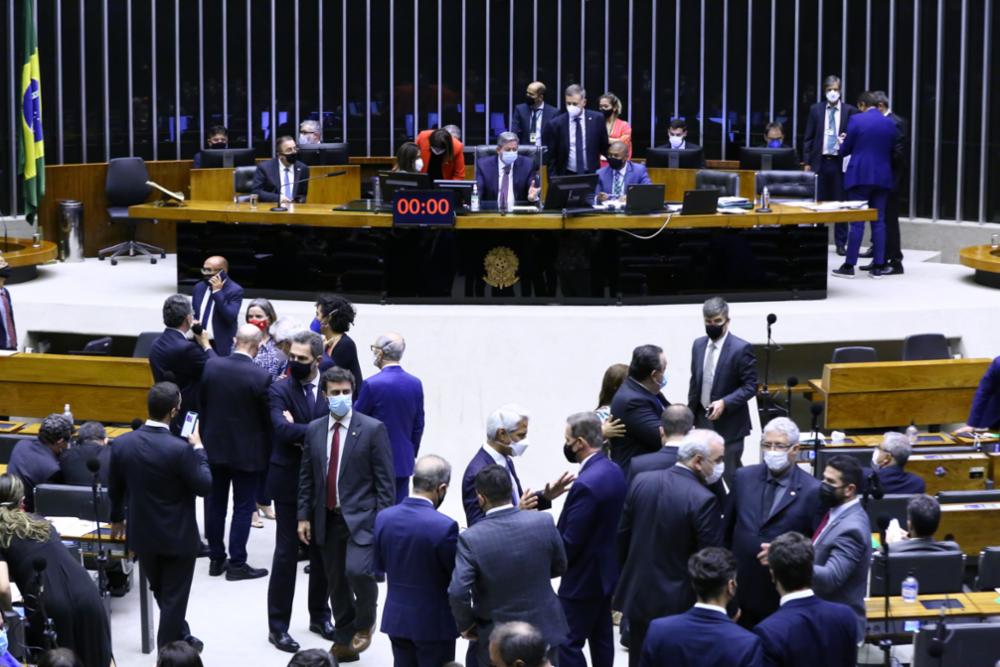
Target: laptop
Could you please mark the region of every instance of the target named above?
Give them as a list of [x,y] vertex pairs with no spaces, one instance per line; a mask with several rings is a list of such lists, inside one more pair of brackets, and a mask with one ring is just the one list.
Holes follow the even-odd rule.
[[680,215],[702,215],[715,214],[717,211],[720,192],[715,189],[700,189],[686,191],[684,195],[683,204],[680,211]]
[[625,214],[646,214],[663,211],[664,206],[664,194],[665,186],[661,184],[633,184],[628,187],[626,194]]

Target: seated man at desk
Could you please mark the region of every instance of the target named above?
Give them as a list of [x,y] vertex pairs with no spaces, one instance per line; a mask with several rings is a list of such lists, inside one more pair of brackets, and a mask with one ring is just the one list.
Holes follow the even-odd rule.
[[25,511],[34,512],[34,490],[37,485],[48,483],[62,483],[62,475],[59,462],[60,455],[68,448],[72,435],[72,424],[60,414],[54,413],[42,420],[37,439],[22,439],[13,449],[8,465],[7,472],[20,478],[24,484],[25,496]]
[[[215,150],[228,148],[228,133],[226,127],[219,125],[214,125],[208,129],[207,148]],[[194,154],[192,168],[197,169],[201,168],[201,152]]]
[[480,200],[484,202],[496,202],[499,209],[504,210],[515,202],[528,200],[533,202],[538,200],[540,188],[537,182],[537,170],[531,158],[517,155],[519,142],[517,135],[511,132],[503,132],[497,137],[497,159],[487,158],[476,160],[476,179]]
[[277,157],[258,164],[251,186],[251,193],[258,195],[261,202],[292,203],[305,203],[308,189],[309,167],[303,163],[297,161],[298,150],[295,139],[290,136],[283,136],[278,138],[276,143]]
[[686,122],[682,119],[678,118],[671,121],[668,131],[668,144],[658,147],[673,150],[692,150],[700,148],[700,146],[687,141],[687,137],[688,131]]
[[108,438],[105,428],[100,422],[88,421],[79,427],[76,443],[64,452],[60,458],[60,466],[63,484],[82,486],[90,486],[93,480],[94,475],[88,467],[90,459],[96,460],[99,466],[97,470],[98,478],[101,485],[107,488],[109,477],[111,449],[108,445]]
[[956,552],[961,550],[960,546],[954,541],[934,541],[934,534],[938,528],[941,516],[941,509],[937,500],[930,496],[921,494],[911,499],[907,506],[907,534],[894,534],[892,530],[887,534],[886,539],[889,544],[890,554],[897,553]]
[[624,200],[627,193],[628,186],[635,184],[652,184],[645,166],[628,160],[629,147],[624,141],[616,140],[610,143],[608,151],[608,165],[598,170],[598,184],[596,194],[596,200],[601,203],[609,199]]
[[895,494],[921,494],[925,492],[926,486],[924,480],[912,473],[905,472],[904,467],[912,452],[912,448],[906,435],[896,432],[889,432],[884,434],[882,444],[873,452],[872,463],[872,470],[878,478],[878,482],[884,493]]

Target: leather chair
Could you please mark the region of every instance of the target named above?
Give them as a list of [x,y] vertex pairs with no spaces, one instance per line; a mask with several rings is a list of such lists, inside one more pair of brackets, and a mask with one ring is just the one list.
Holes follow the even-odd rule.
[[770,197],[777,198],[816,200],[817,176],[814,172],[796,171],[761,171],[756,173],[755,182],[755,190],[758,195],[762,193],[764,186],[768,187]]
[[40,484],[34,488],[34,499],[36,513],[44,516],[73,517],[87,521],[95,521],[99,518],[103,522],[110,521],[111,504],[107,490],[103,488],[99,489],[98,512],[95,516],[92,487],[88,486],[79,486],[56,484]]
[[83,350],[75,351],[70,351],[69,354],[74,355],[109,355],[112,343],[112,337],[106,336],[89,341],[85,345]]
[[695,189],[715,189],[719,191],[721,196],[738,196],[740,183],[739,179],[739,175],[735,173],[712,170],[700,170],[696,173],[695,180]]
[[[536,166],[540,166],[545,150],[544,146],[540,149],[536,145],[518,145],[518,155],[531,158]],[[477,145],[473,147],[474,155],[476,161],[482,158],[496,158],[496,145],[484,145]]]
[[234,180],[234,192],[239,202],[245,202],[249,200],[251,188],[256,170],[256,166],[240,166],[234,168],[233,174]]
[[906,361],[915,360],[925,360],[948,359],[952,357],[946,337],[941,334],[935,334],[920,334],[908,336],[903,342],[902,360]]
[[[978,489],[976,490],[960,490],[940,491],[937,496],[938,504],[990,503],[993,502],[1000,502],[1000,489]],[[925,451],[922,447],[918,453],[924,453]],[[950,447],[947,451],[953,451]]]
[[881,516],[886,516],[890,519],[897,519],[901,526],[905,527],[907,524],[907,508],[909,501],[915,496],[911,494],[885,494],[880,500],[869,496],[867,510],[873,530],[879,525],[878,521]]
[[978,574],[975,581],[975,590],[982,591],[990,591],[1000,586],[1000,546],[991,546],[983,549],[980,553],[978,563]]
[[128,216],[128,207],[143,203],[148,199],[151,189],[146,183],[150,179],[143,160],[137,157],[114,158],[109,161],[106,180],[106,195],[109,223],[126,225],[130,240],[99,250],[99,259],[103,260],[109,257],[112,265],[116,265],[118,256],[139,256],[148,257],[153,265],[157,263],[156,254],[165,259],[165,252],[163,248],[136,241],[136,229],[140,220]]
[[141,332],[136,341],[132,356],[134,358],[148,358],[153,343],[161,333],[160,331],[152,331],[150,332]]
[[871,347],[859,346],[835,347],[830,363],[865,363],[877,361],[877,355],[875,349]]
[[[965,567],[965,554],[960,552],[901,553],[894,555],[890,545],[888,586],[891,596],[901,595],[902,581],[911,574],[918,580],[920,594],[960,593],[963,589],[963,579]],[[878,555],[873,559],[870,572],[869,595],[873,597],[884,595],[886,589],[884,556]]]

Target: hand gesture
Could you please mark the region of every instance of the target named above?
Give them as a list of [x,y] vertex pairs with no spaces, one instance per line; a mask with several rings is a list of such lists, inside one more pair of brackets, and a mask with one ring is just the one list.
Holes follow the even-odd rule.
[[287,410],[283,410],[282,414],[285,420],[289,423],[294,423],[294,420],[295,422],[293,415]]
[[223,285],[223,281],[219,274],[217,273],[209,279],[209,284],[211,288],[213,293],[218,291],[222,289]]
[[757,559],[762,565],[766,567],[769,565],[768,560],[769,549],[770,543],[761,543],[761,551],[757,555]]
[[538,498],[537,494],[529,488],[525,490],[519,501],[519,509],[524,510],[537,510]]
[[204,446],[200,438],[200,421],[196,421],[194,427],[190,436],[188,436],[188,442],[195,447]]
[[626,427],[620,419],[611,416],[602,423],[602,434],[605,439],[615,438],[624,436],[626,432]]
[[723,414],[725,407],[724,400],[720,399],[712,402],[708,407],[707,418],[711,421],[717,420]]
[[560,496],[568,490],[568,488],[577,477],[569,472],[565,472],[556,480],[546,485],[543,495],[548,500],[552,500]]

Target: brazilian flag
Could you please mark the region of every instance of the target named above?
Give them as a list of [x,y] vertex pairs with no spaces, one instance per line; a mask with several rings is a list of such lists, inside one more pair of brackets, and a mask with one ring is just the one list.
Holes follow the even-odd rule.
[[32,0],[22,0],[24,23],[24,42],[21,83],[20,131],[18,133],[18,173],[23,175],[23,187],[27,221],[33,223],[39,205],[44,195],[44,154],[39,59]]

